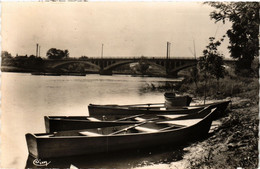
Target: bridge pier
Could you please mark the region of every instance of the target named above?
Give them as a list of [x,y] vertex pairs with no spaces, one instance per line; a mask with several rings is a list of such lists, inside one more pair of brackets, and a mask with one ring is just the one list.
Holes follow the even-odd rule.
[[100,70],[99,73],[101,75],[112,75],[112,70]]

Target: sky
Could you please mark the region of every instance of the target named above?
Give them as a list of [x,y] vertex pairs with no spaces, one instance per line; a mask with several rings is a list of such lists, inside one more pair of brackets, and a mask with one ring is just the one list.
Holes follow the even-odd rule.
[[[167,41],[171,43],[170,57],[194,57],[194,52],[198,56],[202,55],[202,51],[209,42],[209,37],[215,37],[219,39],[224,35],[231,25],[230,23],[222,24],[222,22],[217,23],[208,16],[215,9],[200,2],[86,2],[68,2],[64,3],[58,2],[53,3],[49,2],[2,2],[2,23],[1,27],[2,45],[2,50],[10,52],[13,56],[17,55],[31,55],[36,53],[36,43],[40,44],[40,49],[41,57],[46,57],[46,52],[51,48],[55,48],[63,50],[68,49],[71,57],[78,57],[82,56],[95,57],[101,57],[101,49],[103,43],[103,57],[137,57],[141,56],[152,57],[166,57],[166,49]],[[227,58],[229,58],[229,53],[227,47],[229,43],[227,37],[219,49],[219,51]]]

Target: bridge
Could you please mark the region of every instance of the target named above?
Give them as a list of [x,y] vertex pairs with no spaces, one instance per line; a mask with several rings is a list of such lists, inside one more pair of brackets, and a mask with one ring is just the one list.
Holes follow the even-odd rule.
[[119,58],[120,57],[111,58],[106,57],[104,58],[93,58],[75,59],[71,58],[67,59],[55,60],[48,59],[44,60],[44,68],[49,70],[53,70],[58,69],[66,65],[78,64],[82,64],[96,72],[98,72],[103,75],[112,75],[113,71],[114,70],[119,67],[123,65],[140,62],[138,63],[144,63],[149,65],[158,67],[162,70],[166,72],[167,75],[172,76],[177,76],[178,72],[182,70],[196,65],[197,64],[197,60],[193,58],[172,58],[168,59],[160,57],[135,57],[127,58],[123,57]]

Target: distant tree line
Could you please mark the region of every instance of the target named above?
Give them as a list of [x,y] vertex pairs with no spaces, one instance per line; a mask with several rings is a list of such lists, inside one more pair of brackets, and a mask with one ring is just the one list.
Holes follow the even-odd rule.
[[54,48],[52,48],[48,50],[46,54],[47,58],[50,59],[60,59],[69,58],[69,52],[66,48],[66,50],[62,50]]
[[[31,56],[25,55],[20,55],[16,54],[16,56],[12,56],[11,53],[10,53],[6,51],[2,51],[1,56],[2,63],[1,64],[1,68],[3,72],[7,71],[14,72],[36,72],[34,71],[41,72],[58,72],[56,71],[63,72],[84,72],[86,68],[87,69],[91,69],[89,67],[83,64],[76,64],[66,65],[61,68],[53,69],[54,70],[47,69],[44,67],[44,63],[46,60],[46,58],[37,57],[34,55],[29,55]],[[64,50],[54,48],[50,48],[46,53],[47,60],[48,59],[54,60],[65,59],[81,60],[85,60],[90,59],[86,56],[82,56],[78,58],[69,58],[69,53],[68,49]]]
[[43,63],[43,59],[39,57],[33,56],[35,55],[31,55],[28,57],[27,55],[23,56],[16,55],[14,58],[10,53],[6,51],[2,51],[1,54],[2,61],[2,65],[0,66],[7,66],[19,68],[26,69],[37,70],[41,70],[42,68]]

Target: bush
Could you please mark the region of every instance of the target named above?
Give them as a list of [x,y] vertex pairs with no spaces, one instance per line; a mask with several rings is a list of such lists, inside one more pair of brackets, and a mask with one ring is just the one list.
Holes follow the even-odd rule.
[[207,85],[205,89],[203,81],[198,82],[198,86],[197,88],[194,82],[190,83],[187,83],[187,81],[181,85],[181,86],[178,90],[181,92],[186,92],[200,97],[204,96],[204,91],[206,88],[206,93],[207,97],[214,98],[222,99],[226,97],[231,97],[239,94],[242,93],[253,91],[253,90],[258,89],[258,83],[257,78],[252,78],[238,77],[234,78],[226,77],[225,78],[220,80],[219,83],[219,90],[215,90],[218,88],[217,81],[213,78],[208,79],[209,83]]

